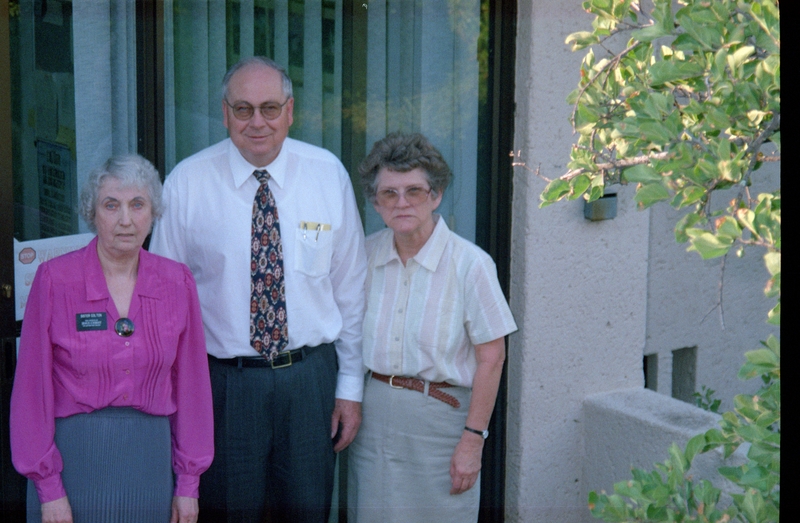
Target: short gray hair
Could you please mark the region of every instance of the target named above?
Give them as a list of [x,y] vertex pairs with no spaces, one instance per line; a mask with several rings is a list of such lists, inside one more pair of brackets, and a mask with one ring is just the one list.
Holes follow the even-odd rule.
[[253,56],[243,59],[238,62],[229,69],[223,78],[222,83],[222,98],[227,101],[229,83],[234,74],[245,67],[252,65],[262,65],[277,71],[281,74],[282,80],[282,87],[283,93],[287,100],[293,96],[293,92],[292,81],[285,68],[273,60],[263,56]]
[[156,169],[148,160],[137,154],[131,155],[113,156],[100,166],[91,171],[81,190],[79,206],[79,213],[92,232],[97,232],[95,223],[97,199],[101,188],[107,179],[117,179],[123,187],[134,187],[146,189],[150,199],[153,222],[163,214],[162,195],[162,183]]
[[428,182],[434,195],[442,194],[449,184],[452,177],[452,172],[441,154],[424,135],[417,133],[408,134],[399,132],[395,132],[374,143],[371,151],[358,167],[365,196],[374,203],[377,192],[377,178],[382,168],[398,172],[406,172],[420,168],[427,174]]

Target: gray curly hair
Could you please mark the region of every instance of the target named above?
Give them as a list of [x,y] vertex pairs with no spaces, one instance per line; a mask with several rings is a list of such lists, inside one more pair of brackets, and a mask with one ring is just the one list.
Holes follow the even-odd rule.
[[441,154],[424,135],[417,133],[408,133],[394,132],[379,141],[375,142],[370,152],[361,163],[358,170],[361,176],[361,183],[366,197],[374,203],[377,193],[377,181],[378,175],[382,169],[386,169],[398,172],[407,172],[420,167],[426,174],[430,186],[435,196],[442,194],[451,181],[452,172]]
[[146,189],[150,199],[153,222],[163,214],[162,193],[162,184],[157,171],[150,161],[137,154],[131,155],[113,156],[100,166],[91,171],[81,190],[79,205],[79,213],[92,232],[97,232],[95,221],[97,199],[101,188],[105,182],[109,178],[118,180],[123,187],[136,187]]

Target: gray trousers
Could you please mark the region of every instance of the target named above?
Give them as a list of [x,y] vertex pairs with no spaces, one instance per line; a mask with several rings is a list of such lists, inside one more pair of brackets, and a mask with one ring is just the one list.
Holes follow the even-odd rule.
[[326,523],[330,510],[334,478],[335,456],[330,430],[337,378],[337,359],[333,344],[326,344],[291,366],[279,369],[263,368],[236,368],[209,358],[215,421],[215,456],[211,466],[200,478],[200,521],[209,523],[228,522],[303,522]]

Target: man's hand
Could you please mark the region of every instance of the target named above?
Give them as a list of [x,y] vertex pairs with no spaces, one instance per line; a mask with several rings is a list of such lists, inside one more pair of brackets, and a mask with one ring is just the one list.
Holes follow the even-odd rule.
[[346,448],[354,439],[357,433],[361,423],[361,403],[337,398],[335,401],[335,408],[332,416],[331,431],[331,438],[333,439],[339,431],[341,424],[341,430],[340,437],[334,447],[334,451],[338,453]]
[[73,519],[69,502],[66,496],[55,500],[41,504],[42,516],[42,523],[72,523]]
[[465,492],[473,487],[476,482],[481,466],[481,459],[483,447],[483,440],[480,435],[464,432],[461,439],[457,445],[451,459],[451,463],[450,472],[452,483],[450,494],[455,495]]
[[198,499],[189,497],[175,496],[172,502],[172,513],[170,523],[197,523],[199,510]]

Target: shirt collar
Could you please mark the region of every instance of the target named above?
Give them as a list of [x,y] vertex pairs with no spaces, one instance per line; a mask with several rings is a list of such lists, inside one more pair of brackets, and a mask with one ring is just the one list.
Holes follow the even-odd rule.
[[[431,272],[435,272],[441,259],[448,240],[449,230],[444,219],[438,214],[434,214],[435,226],[431,236],[417,254],[410,259]],[[385,265],[394,260],[401,264],[401,261],[396,249],[393,238],[393,233],[389,230],[387,233],[388,241],[382,243],[375,255],[375,262],[376,266]]]
[[266,166],[254,166],[247,161],[230,139],[228,139],[229,155],[228,153],[230,167],[233,177],[235,187],[239,188],[253,175],[254,170],[266,169],[278,187],[283,187],[285,178],[288,153],[286,144],[291,140],[288,136],[285,140],[280,152],[273,162]]
[[[84,276],[86,287],[86,296],[89,301],[105,299],[109,299],[110,295],[97,252],[97,245],[98,239],[96,235],[84,250]],[[136,285],[134,289],[134,295],[145,296],[160,299],[164,297],[163,292],[166,287],[162,285],[158,273],[155,267],[155,255],[145,250],[140,248],[139,255],[139,262]]]
[[449,234],[449,229],[446,224],[444,219],[438,214],[434,214],[435,226],[431,236],[417,254],[412,258],[423,267],[431,272],[435,272],[446,246]]

